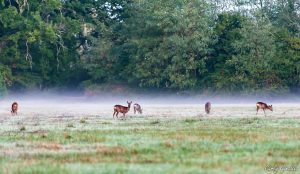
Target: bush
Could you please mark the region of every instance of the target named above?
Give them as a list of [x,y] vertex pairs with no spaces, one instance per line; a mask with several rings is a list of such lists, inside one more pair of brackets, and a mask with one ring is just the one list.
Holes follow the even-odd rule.
[[0,98],[2,98],[6,93],[7,95],[7,91],[5,83],[3,74],[2,73],[1,71],[0,73]]

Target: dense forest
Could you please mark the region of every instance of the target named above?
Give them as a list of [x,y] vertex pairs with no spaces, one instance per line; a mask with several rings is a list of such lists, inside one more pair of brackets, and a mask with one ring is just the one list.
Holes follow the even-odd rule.
[[300,0],[295,0],[0,0],[0,92],[3,96],[8,91],[48,90],[75,89],[92,93],[96,91],[152,90],[183,91],[195,91],[203,93],[248,93],[267,92],[274,93],[297,92],[300,88]]

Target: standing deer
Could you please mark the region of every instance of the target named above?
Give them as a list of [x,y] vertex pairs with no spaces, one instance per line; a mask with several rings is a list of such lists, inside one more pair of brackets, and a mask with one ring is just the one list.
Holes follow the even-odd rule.
[[116,105],[114,106],[114,110],[113,119],[116,113],[116,117],[118,118],[118,114],[119,112],[123,113],[124,118],[125,116],[125,115],[130,109],[130,108],[132,101],[130,102],[127,101],[128,107],[120,105]]
[[17,102],[13,102],[11,108],[11,112],[12,116],[17,115],[18,107],[18,103]]
[[268,105],[265,103],[261,102],[257,102],[256,105],[257,109],[255,110],[257,110],[256,115],[257,115],[259,109],[262,109],[264,112],[265,117],[266,115],[265,110],[268,109],[272,111],[273,111],[272,105]]
[[137,111],[139,114],[142,114],[142,110],[141,106],[137,103],[135,103],[134,106],[134,113],[135,115]]
[[210,113],[211,107],[211,103],[209,102],[208,101],[205,105],[205,111],[208,115]]

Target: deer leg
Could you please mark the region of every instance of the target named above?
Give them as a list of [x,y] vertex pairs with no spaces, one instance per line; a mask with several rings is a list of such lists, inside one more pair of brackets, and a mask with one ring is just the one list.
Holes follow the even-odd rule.
[[134,114],[136,114],[136,109],[134,107]]
[[118,113],[120,113],[116,111],[116,116],[118,119]]
[[257,108],[256,111],[257,109],[256,115],[257,115],[259,108],[257,106]]
[[264,113],[265,117],[266,116],[265,111],[265,109],[263,109]]

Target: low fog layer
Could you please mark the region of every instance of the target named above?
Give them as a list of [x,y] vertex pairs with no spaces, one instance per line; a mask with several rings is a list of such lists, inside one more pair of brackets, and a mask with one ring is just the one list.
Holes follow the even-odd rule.
[[[0,112],[1,116],[10,116],[11,104],[15,101],[19,103],[19,112],[18,116],[73,116],[87,116],[112,117],[113,111],[113,106],[116,104],[127,106],[126,101],[130,101],[141,104],[143,111],[143,116],[166,117],[184,117],[199,116],[222,117],[242,117],[255,116],[256,112],[255,102],[262,101],[269,104],[273,104],[274,112],[266,111],[267,115],[281,117],[296,117],[300,116],[298,112],[300,109],[300,101],[298,95],[279,97],[251,97],[231,96],[233,97],[215,96],[212,97],[200,95],[190,96],[163,94],[124,95],[122,96],[115,94],[105,94],[97,96],[86,96],[74,93],[75,94],[56,94],[34,93],[36,94],[18,95],[13,95],[7,96],[0,101]],[[212,112],[210,115],[206,115],[204,111],[204,104],[209,100],[212,104]],[[127,116],[134,116],[132,107]],[[264,116],[263,111],[259,111],[258,116]]]
[[173,104],[202,104],[209,101],[215,104],[252,104],[258,101],[262,101],[268,103],[278,103],[282,104],[287,103],[300,103],[300,94],[291,94],[283,96],[262,96],[258,95],[254,96],[248,95],[249,96],[235,95],[230,96],[225,94],[221,95],[203,95],[198,94],[190,95],[179,94],[161,93],[155,93],[133,94],[129,93],[125,94],[113,93],[105,93],[98,95],[88,96],[77,92],[57,93],[47,93],[35,92],[37,93],[15,94],[11,94],[3,98],[0,98],[0,102],[15,101],[22,102],[45,103],[45,104],[52,103],[58,104],[62,102],[63,104],[70,103],[77,103],[82,104],[86,103],[93,104],[97,103],[103,105],[121,104],[127,101],[140,102],[146,104],[157,104],[161,105],[166,104],[168,105]]

